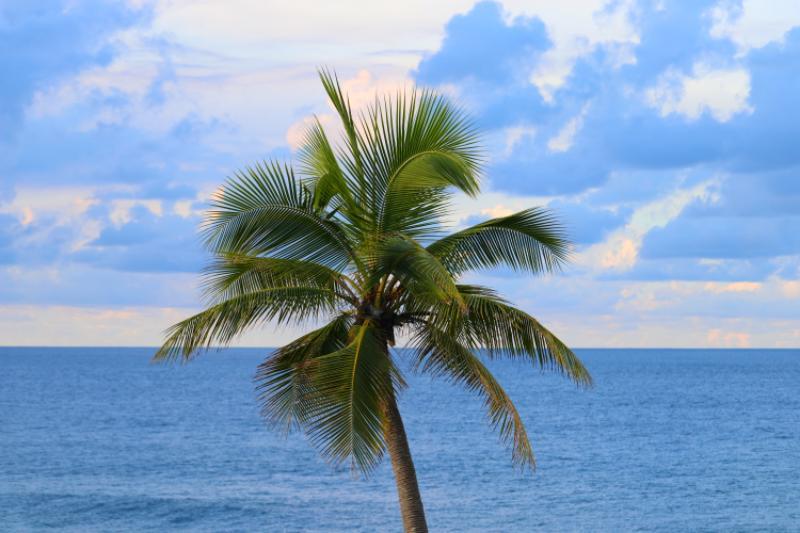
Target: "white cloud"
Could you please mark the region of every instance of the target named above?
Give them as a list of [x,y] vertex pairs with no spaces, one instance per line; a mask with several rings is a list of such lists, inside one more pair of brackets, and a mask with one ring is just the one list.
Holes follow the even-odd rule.
[[525,124],[522,124],[505,129],[505,136],[503,152],[503,156],[507,157],[511,155],[516,145],[523,140],[532,137],[536,134],[536,128],[530,125]]
[[780,282],[780,290],[783,295],[787,298],[794,299],[800,298],[800,281],[796,280],[789,281],[784,281]]
[[109,218],[114,225],[119,226],[126,224],[131,221],[131,216],[130,212],[134,207],[139,206],[144,207],[154,215],[159,217],[163,215],[163,206],[161,200],[120,199],[112,200]]
[[616,2],[608,0],[563,0],[554,2],[550,0],[505,0],[503,4],[509,12],[509,16],[519,15],[538,16],[545,24],[554,47],[543,54],[531,76],[531,80],[546,101],[552,101],[556,91],[565,83],[577,58],[592,52],[597,46],[606,46],[614,59],[613,68],[634,61],[633,46],[639,42],[637,30],[631,23],[630,13],[634,6],[634,2],[627,0]]
[[702,114],[708,112],[717,122],[726,122],[739,113],[750,113],[754,110],[748,103],[750,91],[750,74],[743,68],[725,69],[713,69],[699,62],[694,66],[691,76],[670,69],[660,76],[656,85],[645,91],[645,101],[652,107],[658,110],[663,117],[675,113],[680,114],[692,120],[698,119]]
[[173,206],[173,212],[177,215],[183,218],[188,218],[198,213],[193,208],[193,200],[181,200],[175,202]]
[[490,207],[485,208],[481,210],[481,214],[493,218],[505,217],[515,213],[515,210],[508,207],[502,204],[497,204],[497,205]]
[[675,190],[665,196],[636,208],[625,226],[611,233],[603,242],[596,244],[576,255],[575,262],[591,270],[601,269],[624,271],[633,267],[636,263],[643,238],[653,228],[662,227],[678,216],[691,201],[701,198],[712,199],[712,186],[717,183],[717,179],[710,179],[692,187]]
[[17,215],[23,224],[30,223],[43,215],[47,215],[60,223],[68,223],[84,213],[98,201],[94,197],[95,189],[90,187],[72,186],[51,186],[44,190],[34,187],[16,187],[14,196],[10,202],[0,205],[0,212],[4,212]]
[[445,24],[455,13],[469,9],[474,2],[470,0],[460,0],[453,2],[426,2],[422,0],[410,0],[406,2],[365,2],[358,0],[342,0],[335,2],[321,2],[313,0],[297,0],[290,2],[278,0],[255,1],[249,0],[231,0],[224,2],[209,0],[163,0],[158,3],[154,29],[174,35],[180,42],[200,50],[211,50],[224,55],[277,64],[304,63],[315,64],[320,61],[320,50],[324,50],[324,61],[331,63],[351,62],[354,57],[377,53],[408,68],[413,67],[418,58],[418,50],[431,50],[436,48],[443,34]]
[[587,102],[577,115],[569,120],[555,136],[548,140],[547,146],[550,151],[555,152],[566,152],[572,147],[575,137],[582,127],[584,119],[590,106]]
[[603,268],[610,269],[629,269],[635,264],[638,256],[639,243],[630,238],[620,236],[619,238],[609,242],[606,250],[601,259],[600,264]]
[[454,199],[454,205],[445,222],[453,226],[459,226],[468,218],[474,216],[487,216],[491,217],[507,215],[531,207],[545,205],[550,198],[544,197],[524,196],[489,190],[487,186],[477,197],[473,198],[461,193],[457,194]]
[[713,23],[710,33],[713,37],[730,39],[736,43],[742,54],[753,48],[758,48],[775,41],[781,41],[789,30],[800,25],[800,4],[795,0],[744,0],[740,7],[728,1],[721,2],[710,11]]

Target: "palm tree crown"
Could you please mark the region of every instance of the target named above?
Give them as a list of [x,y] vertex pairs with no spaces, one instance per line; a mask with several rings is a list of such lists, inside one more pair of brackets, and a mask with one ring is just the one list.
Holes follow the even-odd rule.
[[[447,234],[443,221],[455,190],[471,196],[478,194],[481,156],[477,133],[465,115],[444,98],[426,90],[399,94],[395,99],[380,99],[356,117],[334,74],[320,72],[322,84],[343,125],[342,140],[334,146],[318,120],[309,128],[298,154],[298,169],[271,161],[240,171],[220,189],[203,225],[204,240],[214,259],[203,277],[208,309],[173,326],[155,359],[188,359],[209,346],[226,344],[247,329],[260,324],[314,321],[326,324],[274,351],[258,368],[256,380],[264,416],[284,428],[302,428],[324,456],[336,463],[347,461],[367,473],[378,463],[387,447],[388,408],[396,408],[395,395],[406,386],[397,358],[409,357],[415,369],[460,383],[483,396],[490,420],[510,446],[515,463],[533,466],[533,453],[519,413],[481,359],[501,357],[525,358],[540,368],[555,370],[586,386],[591,376],[573,352],[529,314],[513,306],[486,287],[458,283],[467,271],[503,266],[535,275],[556,270],[568,258],[568,244],[560,224],[544,209],[532,208]],[[407,350],[392,351],[397,336],[408,339]]]

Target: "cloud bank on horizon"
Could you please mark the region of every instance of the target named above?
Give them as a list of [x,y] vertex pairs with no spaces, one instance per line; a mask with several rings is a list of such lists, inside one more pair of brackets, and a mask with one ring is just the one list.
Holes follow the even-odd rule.
[[[439,88],[467,108],[485,132],[489,157],[485,194],[477,200],[461,199],[453,218],[456,225],[504,214],[532,204],[547,204],[561,215],[576,242],[575,263],[562,276],[523,280],[503,271],[476,274],[535,314],[576,346],[800,346],[800,98],[800,5],[792,1],[699,1],[457,2],[430,8],[345,2],[335,10],[305,1],[278,3],[159,1],[116,2],[51,0],[34,3],[12,0],[0,9],[0,66],[0,304],[0,344],[157,344],[162,329],[200,305],[195,279],[205,260],[195,231],[208,195],[236,168],[261,158],[289,159],[311,114],[334,123],[314,73],[318,64],[336,67],[357,106],[413,83]],[[246,339],[249,344],[277,344],[293,332],[265,330]]]

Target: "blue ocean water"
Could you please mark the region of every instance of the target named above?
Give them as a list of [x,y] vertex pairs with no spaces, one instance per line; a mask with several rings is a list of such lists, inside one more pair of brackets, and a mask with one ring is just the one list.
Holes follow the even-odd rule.
[[[800,531],[800,351],[736,350],[578,350],[597,382],[593,390],[578,390],[563,379],[536,371],[518,362],[496,362],[491,365],[522,412],[537,455],[536,473],[521,473],[510,466],[510,455],[487,425],[479,399],[444,382],[414,376],[400,401],[432,531]],[[368,481],[329,467],[299,434],[284,438],[260,422],[251,381],[256,365],[269,350],[230,350],[208,354],[187,366],[156,366],[148,363],[152,349],[92,348],[0,348],[0,531],[18,531],[400,531],[400,519],[388,460]]]

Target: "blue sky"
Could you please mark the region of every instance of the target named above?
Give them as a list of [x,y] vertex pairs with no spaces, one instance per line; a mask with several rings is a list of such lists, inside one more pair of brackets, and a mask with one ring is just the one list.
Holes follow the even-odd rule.
[[[574,264],[561,276],[525,280],[501,270],[472,277],[495,286],[575,346],[800,346],[800,5],[795,1],[636,1],[380,2],[280,2],[7,0],[0,5],[0,309],[0,344],[155,345],[164,327],[198,309],[197,273],[205,261],[195,230],[208,197],[233,169],[261,158],[291,159],[305,125],[314,113],[331,126],[335,121],[314,73],[320,64],[336,68],[357,107],[369,102],[375,94],[417,84],[437,88],[466,107],[484,131],[489,156],[484,193],[477,201],[460,197],[451,221],[458,226],[532,205],[548,205],[563,218],[576,244]],[[273,345],[289,339],[294,331],[269,328],[248,336],[242,344]]]

